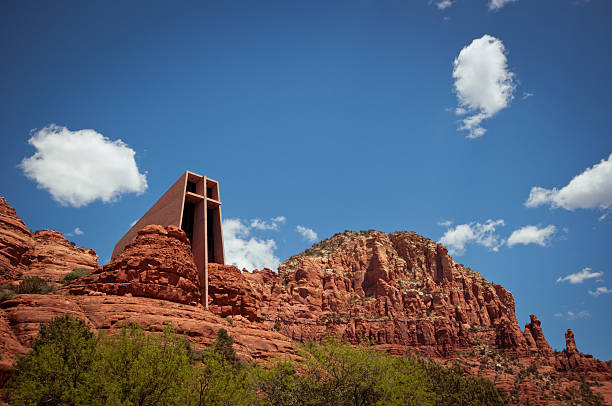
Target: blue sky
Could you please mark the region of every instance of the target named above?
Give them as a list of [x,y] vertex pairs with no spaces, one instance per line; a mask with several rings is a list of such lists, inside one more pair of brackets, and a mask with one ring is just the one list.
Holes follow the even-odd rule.
[[612,360],[610,313],[612,274],[609,258],[612,233],[612,139],[610,135],[612,34],[612,2],[606,0],[496,1],[497,9],[488,1],[362,1],[76,2],[5,1],[0,4],[0,98],[1,170],[0,190],[31,229],[52,228],[67,234],[79,245],[96,249],[103,264],[109,259],[114,244],[186,168],[219,180],[224,220],[239,262],[272,265],[311,246],[315,232],[317,241],[348,229],[411,230],[445,244],[455,252],[455,259],[513,292],[521,326],[532,312],[538,316],[551,346],[563,349],[565,328],[574,328],[579,350]]

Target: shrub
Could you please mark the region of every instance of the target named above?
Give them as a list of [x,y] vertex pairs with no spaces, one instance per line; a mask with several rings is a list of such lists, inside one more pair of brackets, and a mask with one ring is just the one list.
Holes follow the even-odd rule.
[[46,294],[51,292],[54,290],[53,286],[49,285],[45,280],[39,277],[27,277],[21,281],[15,288],[15,293],[22,294]]
[[7,288],[0,288],[0,303],[6,300],[8,300],[12,298],[14,294],[14,293],[11,289]]
[[84,268],[75,268],[74,270],[64,276],[61,281],[63,285],[66,285],[80,278],[87,276],[91,274],[93,270],[92,269]]

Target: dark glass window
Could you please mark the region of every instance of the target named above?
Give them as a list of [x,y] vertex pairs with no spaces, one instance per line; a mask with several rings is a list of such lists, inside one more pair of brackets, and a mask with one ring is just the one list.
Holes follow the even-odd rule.
[[188,181],[187,183],[186,190],[187,192],[196,193],[196,183]]

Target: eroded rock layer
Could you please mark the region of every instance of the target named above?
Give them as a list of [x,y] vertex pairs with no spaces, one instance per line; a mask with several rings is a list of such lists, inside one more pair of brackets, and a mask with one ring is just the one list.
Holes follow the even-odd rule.
[[97,255],[94,250],[81,248],[70,242],[59,232],[45,229],[32,234],[21,219],[17,215],[15,209],[9,205],[4,198],[0,196],[0,284],[15,283],[26,277],[40,277],[51,283],[59,283],[65,275],[77,268],[97,269]]
[[183,230],[175,226],[164,227],[157,225],[149,225],[138,232],[137,236],[116,259],[94,273],[78,280],[61,290],[74,295],[94,295],[98,294],[121,295],[129,295],[160,299],[194,305],[198,304],[201,296],[198,272],[189,246],[189,242]]

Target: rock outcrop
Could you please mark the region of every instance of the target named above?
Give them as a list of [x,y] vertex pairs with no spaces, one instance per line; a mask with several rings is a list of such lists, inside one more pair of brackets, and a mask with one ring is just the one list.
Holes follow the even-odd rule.
[[37,276],[43,278],[48,282],[59,283],[64,276],[76,268],[94,269],[98,267],[96,252],[92,249],[77,248],[74,243],[70,243],[61,233],[51,230],[41,230],[33,234],[18,216],[14,208],[9,205],[4,198],[0,196],[0,284],[16,283],[23,278]]
[[82,268],[93,270],[98,267],[96,252],[92,249],[86,249],[78,247],[68,241],[60,232],[45,229],[37,231],[34,235],[34,245],[32,250],[28,254],[30,263],[26,272],[24,272],[23,277],[39,276],[49,282],[60,283],[64,276],[75,269]]
[[73,295],[98,295],[103,294],[123,296],[128,295],[153,298],[193,305],[197,305],[200,301],[200,285],[198,273],[186,234],[179,228],[175,226],[164,227],[156,225],[150,225],[139,231],[137,236],[115,260],[90,275],[80,279],[60,290]]
[[596,359],[591,354],[583,354],[578,351],[574,337],[574,333],[572,329],[568,329],[565,334],[566,348],[562,353],[556,356],[556,366],[557,371],[564,372],[570,371],[587,372],[597,371],[602,372],[610,370],[610,366],[603,362]]
[[15,209],[8,204],[4,197],[0,197],[0,284],[5,284],[10,283],[18,279],[27,268],[29,264],[26,253],[32,249],[34,242],[32,234],[21,219],[17,215]]
[[532,352],[535,351],[542,355],[548,356],[553,354],[553,350],[548,343],[544,335],[541,327],[541,323],[535,315],[531,314],[530,317],[530,323],[525,325],[525,332],[524,332],[526,340],[529,344],[529,347]]

